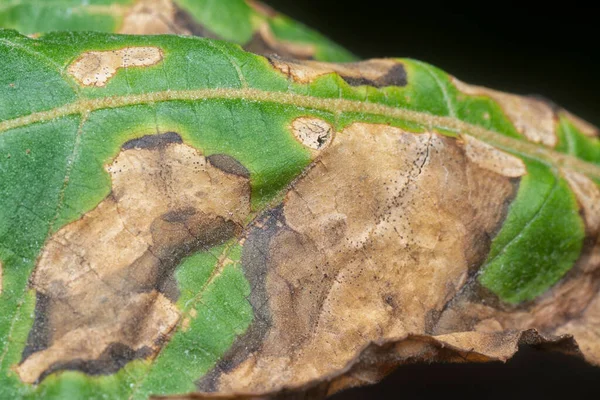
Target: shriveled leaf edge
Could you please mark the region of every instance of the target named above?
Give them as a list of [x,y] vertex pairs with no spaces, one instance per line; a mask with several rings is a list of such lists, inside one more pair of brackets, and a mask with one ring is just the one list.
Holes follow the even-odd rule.
[[[512,347],[506,354],[493,355],[451,344],[435,336],[413,334],[409,334],[402,337],[379,341],[372,341],[364,346],[346,366],[333,373],[297,386],[285,386],[276,391],[255,392],[219,393],[198,392],[171,396],[151,396],[155,400],[190,400],[194,399],[211,400],[264,400],[287,399],[321,399],[346,389],[376,384],[403,365],[438,362],[455,363],[463,363],[508,362],[519,350],[522,345],[538,347],[544,350],[555,351],[579,358],[585,359],[573,335],[546,336],[534,329],[518,331],[493,332],[494,336],[499,334],[508,341],[507,347]],[[406,355],[399,354],[404,348],[412,345],[422,346],[422,351]],[[359,379],[352,374],[361,374],[372,375],[365,379]],[[596,367],[600,367],[590,360],[586,360]]]

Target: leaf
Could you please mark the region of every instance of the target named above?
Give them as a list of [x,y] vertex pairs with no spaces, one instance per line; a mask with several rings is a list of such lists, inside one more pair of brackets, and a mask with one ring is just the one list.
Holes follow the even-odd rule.
[[240,44],[250,51],[263,54],[277,54],[287,57],[341,62],[354,60],[354,56],[344,49],[317,33],[273,10],[260,2],[252,0],[229,0],[223,1],[203,0],[88,0],[84,2],[77,0],[57,0],[41,2],[34,0],[6,0],[0,7],[0,27],[15,29],[26,34],[36,34],[60,30],[71,31],[86,31],[91,29],[95,31],[130,34],[169,34],[192,35],[216,39],[221,39]]
[[[256,55],[226,42],[183,36],[128,36],[88,32],[48,33],[36,40],[6,29],[0,32],[0,280],[0,398],[143,398],[178,394],[195,398],[306,395],[318,398],[349,386],[376,381],[397,365],[418,361],[478,362],[511,358],[519,343],[538,344],[581,355],[594,364],[600,364],[598,287],[600,210],[598,130],[561,109],[541,101],[470,86],[429,65],[414,60],[383,59],[341,64]],[[14,2],[1,15],[19,27],[32,3]],[[233,41],[244,27],[223,25],[219,34]],[[199,21],[217,33],[214,26],[192,13]]]

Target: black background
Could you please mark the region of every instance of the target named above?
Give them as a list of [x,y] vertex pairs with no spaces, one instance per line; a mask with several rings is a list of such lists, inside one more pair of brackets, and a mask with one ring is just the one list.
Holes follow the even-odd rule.
[[[486,1],[468,6],[452,1],[439,4],[431,1],[382,1],[372,0],[360,3],[328,0],[264,0],[276,9],[314,28],[363,58],[380,57],[410,57],[431,63],[467,82],[520,94],[538,94],[550,99],[592,123],[600,126],[600,15],[590,8],[578,7],[576,2],[546,3],[536,7],[524,2],[516,3]],[[525,347],[508,364],[435,365],[403,366],[377,386],[354,389],[338,394],[336,400],[361,399],[422,399],[446,397],[468,399],[529,399],[565,397],[569,400],[600,394],[600,369],[589,366],[580,360],[557,353],[548,353]]]

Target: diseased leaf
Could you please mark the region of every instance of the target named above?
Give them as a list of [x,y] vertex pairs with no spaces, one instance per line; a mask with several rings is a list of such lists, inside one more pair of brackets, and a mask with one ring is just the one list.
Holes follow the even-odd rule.
[[[523,177],[518,194],[500,231],[495,239],[479,279],[482,284],[508,302],[515,303],[533,299],[543,293],[551,285],[558,281],[573,265],[580,255],[585,235],[583,223],[580,217],[575,195],[570,191],[567,181],[551,171],[547,165],[529,162],[527,175]],[[544,239],[533,243],[530,239],[543,234]]]
[[[346,387],[377,381],[397,365],[418,361],[478,362],[511,358],[520,343],[541,344],[585,357],[589,362],[600,365],[600,278],[600,165],[598,130],[562,109],[543,101],[470,86],[425,63],[404,59],[381,59],[335,65],[324,60],[349,60],[347,52],[256,3],[185,1],[62,2],[49,6],[18,0],[1,5],[0,22],[32,34],[57,28],[85,29],[92,20],[108,33],[48,33],[35,39],[4,29],[0,35],[0,398],[130,398],[177,395],[186,398],[325,396]],[[113,35],[122,32],[198,34],[209,37]],[[264,56],[242,50],[238,45],[210,39],[218,35]],[[257,47],[257,36],[269,46]]]
[[49,1],[27,0],[6,0],[0,6],[0,27],[11,28],[26,34],[37,34],[54,31],[87,31],[91,29],[95,31],[129,34],[169,34],[190,35],[230,41],[242,45],[249,51],[264,54],[276,53],[281,56],[305,59],[316,59],[324,61],[351,61],[354,57],[349,52],[315,32],[262,4],[253,0],[88,0],[57,0]]

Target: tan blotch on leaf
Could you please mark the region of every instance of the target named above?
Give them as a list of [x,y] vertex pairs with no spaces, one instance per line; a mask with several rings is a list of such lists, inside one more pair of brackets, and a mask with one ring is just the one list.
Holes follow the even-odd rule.
[[[588,236],[580,257],[574,266],[560,282],[534,302],[518,309],[495,307],[493,302],[482,301],[480,293],[473,297],[473,291],[478,291],[476,282],[469,283],[452,301],[441,315],[433,332],[439,335],[460,331],[472,339],[479,337],[483,334],[494,333],[504,342],[516,346],[517,342],[512,339],[510,332],[521,332],[533,329],[548,339],[561,340],[565,343],[559,348],[584,356],[591,363],[600,364],[600,349],[597,333],[600,329],[600,283],[597,278],[600,268],[600,188],[591,180],[582,174],[564,169],[561,173],[571,187],[581,208]],[[578,347],[566,342],[569,337],[573,337]],[[481,351],[479,346],[474,346],[475,351]]]
[[474,138],[468,135],[463,135],[462,140],[464,141],[466,154],[469,159],[480,167],[504,176],[514,178],[520,177],[526,174],[527,170],[523,161],[519,158],[508,153],[502,151],[488,144]]
[[566,169],[562,171],[563,175],[567,180],[576,196],[578,201],[582,208],[587,228],[595,235],[600,233],[600,189],[597,184],[585,175]]
[[129,47],[118,50],[100,51],[95,51],[87,52],[83,54],[69,66],[68,71],[81,85],[101,87],[106,85],[109,80],[116,74],[117,70],[121,68],[142,67],[146,67],[154,65],[160,62],[163,58],[163,54],[161,49],[157,47]]
[[498,103],[506,115],[514,125],[518,132],[522,134],[530,141],[536,143],[540,143],[550,147],[554,147],[558,141],[555,129],[556,122],[555,113],[551,106],[545,102],[531,97],[520,96],[497,91],[482,87],[470,85],[454,78],[453,82],[459,91],[468,95],[489,97]]
[[176,10],[172,0],[138,0],[125,16],[118,33],[127,34],[137,34],[141,35],[158,34],[184,33],[185,32],[173,31],[176,27],[174,22]]
[[[427,334],[446,304],[468,280],[470,269],[485,260],[490,239],[503,220],[502,204],[513,198],[516,188],[508,177],[483,168],[469,158],[457,140],[432,133],[413,134],[391,126],[356,123],[344,129],[320,155],[320,159],[289,191],[283,203],[282,216],[266,218],[247,238],[242,260],[263,260],[242,265],[250,280],[260,282],[265,273],[264,284],[254,284],[251,305],[268,321],[250,328],[247,338],[240,337],[236,349],[255,348],[244,360],[236,353],[235,364],[225,359],[223,364],[231,367],[213,378],[218,390],[227,393],[244,391],[263,392],[286,386],[302,385],[345,369],[371,343],[380,343],[409,336]],[[361,371],[354,378],[349,371],[345,380],[331,384],[339,388],[360,381]],[[474,342],[451,336],[443,339],[471,349]],[[423,344],[402,349],[409,359],[423,350]],[[497,350],[490,341],[482,341],[481,348],[495,354]]]
[[[125,15],[118,32],[126,34],[167,34],[190,35],[220,39],[220,37],[197,21],[189,12],[172,0],[139,0],[124,12],[120,12]],[[281,56],[297,59],[309,59],[314,57],[316,50],[315,45],[308,43],[298,43],[279,39],[275,36],[268,23],[265,22],[256,29],[251,39],[243,46],[247,51],[267,55],[277,54]],[[267,6],[257,1],[249,1],[248,5],[264,17],[270,18],[277,14]]]
[[403,64],[392,59],[373,59],[365,61],[350,63],[329,63],[306,60],[291,60],[274,57],[269,59],[274,68],[295,81],[301,83],[309,83],[322,76],[334,73],[339,75],[348,83],[353,86],[368,85],[377,87],[396,86],[405,86],[407,77]]
[[297,140],[305,146],[313,150],[321,150],[329,144],[332,138],[333,132],[333,127],[325,121],[321,119],[310,117],[301,117],[294,120],[291,127],[293,133]]
[[63,227],[49,239],[40,256],[31,283],[40,297],[48,300],[36,303],[36,315],[43,317],[43,326],[33,325],[32,334],[45,337],[46,348],[25,351],[26,356],[16,370],[22,380],[29,383],[35,382],[45,373],[60,369],[61,365],[80,365],[84,373],[87,364],[113,371],[120,366],[107,364],[105,354],[115,348],[128,349],[129,358],[145,358],[156,353],[179,321],[180,313],[175,304],[178,292],[173,273],[183,258],[193,252],[220,244],[240,233],[242,224],[250,211],[250,186],[247,178],[225,172],[215,167],[193,148],[182,143],[176,134],[145,136],[129,143],[106,169],[112,180],[111,192],[101,203],[78,220]]

